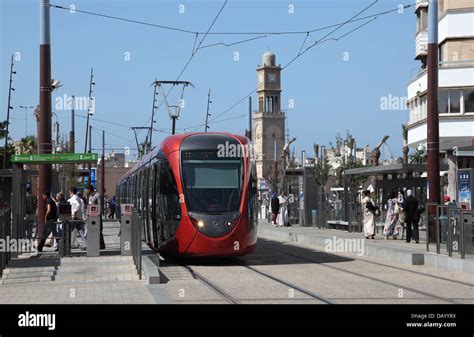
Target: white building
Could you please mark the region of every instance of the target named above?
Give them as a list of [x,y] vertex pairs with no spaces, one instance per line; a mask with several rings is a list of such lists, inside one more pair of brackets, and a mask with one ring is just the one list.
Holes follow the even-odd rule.
[[[470,157],[453,157],[453,148],[457,147],[461,150],[473,150],[474,140],[474,0],[439,0],[438,27],[439,62],[439,89],[438,98],[440,149],[450,165],[449,186],[446,192],[451,196],[455,196],[455,172],[456,168],[474,167],[474,160]],[[410,111],[408,125],[408,146],[414,148],[426,148],[427,134],[427,77],[426,70],[428,7],[428,0],[417,0],[416,8],[417,26],[415,59],[421,60],[421,70],[415,77],[410,80],[408,87],[408,107]]]

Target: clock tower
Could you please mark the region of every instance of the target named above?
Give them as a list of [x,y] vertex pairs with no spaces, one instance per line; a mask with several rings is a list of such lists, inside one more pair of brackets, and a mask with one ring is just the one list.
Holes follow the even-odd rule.
[[257,67],[257,77],[258,87],[257,91],[258,99],[258,110],[253,113],[253,126],[254,144],[257,155],[256,163],[257,169],[257,177],[268,181],[275,191],[275,181],[277,186],[281,189],[284,175],[283,161],[281,157],[281,153],[285,143],[285,114],[281,110],[281,66],[276,64],[276,58],[274,53],[267,51],[262,55],[262,64]]

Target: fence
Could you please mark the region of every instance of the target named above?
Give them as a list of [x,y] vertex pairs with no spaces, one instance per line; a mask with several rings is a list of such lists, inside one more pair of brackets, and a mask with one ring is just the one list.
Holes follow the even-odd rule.
[[[447,254],[451,257],[455,251],[464,259],[466,254],[472,254],[474,244],[473,240],[474,234],[474,211],[460,209],[451,205],[428,204],[427,207],[435,207],[436,211],[435,215],[428,218],[428,223],[430,222],[435,225],[435,235],[436,253],[441,255],[441,247],[445,246]],[[430,240],[427,239],[426,250],[429,251]]]
[[[0,210],[0,240],[6,242],[9,237],[11,237],[11,227],[12,223],[11,214],[11,208],[5,208]],[[4,249],[0,250],[0,275],[2,277],[3,271],[11,258],[11,254],[9,249],[5,249],[5,243],[4,245]]]
[[140,280],[142,277],[142,221],[141,217],[133,207],[132,215],[131,232],[132,242],[131,249],[132,247],[132,252],[133,260]]

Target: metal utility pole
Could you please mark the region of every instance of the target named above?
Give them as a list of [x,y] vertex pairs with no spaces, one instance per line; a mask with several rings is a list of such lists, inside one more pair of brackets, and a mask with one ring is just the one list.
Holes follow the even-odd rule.
[[101,208],[102,206],[101,214],[104,214],[105,207],[104,203],[105,199],[105,130],[102,130],[102,147],[101,166],[101,192],[100,190],[101,198]]
[[[429,0],[428,9],[428,41],[427,70],[428,91],[427,98],[427,158],[428,201],[432,204],[440,204],[440,188],[439,137],[438,95],[438,0]],[[431,239],[435,237],[435,225],[433,221],[428,222],[427,240],[432,241]],[[433,219],[436,215],[436,208],[432,206],[428,208],[429,218]]]
[[249,131],[248,133],[249,137],[248,137],[251,141],[252,139],[252,98],[253,97],[249,96],[249,107],[248,105],[249,113]]
[[[176,123],[176,119],[178,119],[181,110],[184,106],[183,103],[184,89],[189,85],[194,88],[193,83],[186,81],[166,81],[156,80],[151,84],[158,88],[159,92],[163,99],[164,104],[172,121],[172,134],[175,135]],[[176,85],[182,85],[181,95],[178,106],[169,105],[167,98],[167,96],[163,91],[163,84],[171,85],[175,86]],[[173,106],[175,109],[171,109]]]
[[210,107],[210,103],[212,103],[211,99],[210,101],[211,89],[209,89],[208,95],[207,108],[205,122],[205,128],[204,132],[207,132],[208,127],[209,129],[208,122],[208,118],[211,114],[209,112]]
[[58,121],[57,116],[56,117],[56,122],[54,123],[55,127],[54,127],[56,135],[55,145],[58,146],[60,142],[60,125]]
[[[90,81],[89,89],[88,104],[88,109],[86,119],[86,129],[85,142],[84,153],[86,153],[88,149],[88,139],[90,139],[90,137],[89,130],[90,132],[89,123],[91,109],[92,93],[92,86],[96,84],[93,81],[93,68],[91,68]],[[85,169],[86,168],[86,164],[84,162],[83,168]],[[90,164],[88,165],[89,169],[89,174],[90,174]],[[90,175],[89,175],[89,179],[90,179]],[[83,181],[84,183],[84,178]],[[90,180],[89,182],[90,185]]]
[[[39,96],[40,100],[39,115],[38,154],[50,154],[52,151],[51,126],[51,117],[52,113],[51,106],[51,57],[50,34],[50,0],[40,0],[40,89]],[[38,186],[40,194],[51,189],[52,177],[52,169],[51,164],[41,164],[39,167],[39,182]],[[38,228],[39,238],[42,238],[42,228],[44,223],[44,219],[46,211],[46,203],[40,195],[38,197]]]
[[8,99],[6,129],[4,146],[3,163],[3,169],[6,169],[7,164],[8,152],[8,146],[9,126],[10,112],[13,108],[11,105],[11,92],[15,90],[12,86],[12,82],[13,82],[12,78],[13,74],[16,74],[16,71],[13,70],[14,63],[13,60],[13,55],[12,53],[11,60],[10,75],[9,86],[9,90]]
[[151,119],[151,123],[149,131],[149,137],[147,136],[147,145],[151,150],[152,144],[152,138],[154,126],[155,121],[154,120],[155,110],[157,109],[156,104],[157,87],[155,85],[154,90],[153,99],[152,112]]
[[88,109],[86,123],[86,128],[85,145],[84,152],[87,152],[88,146],[88,138],[90,138],[88,134],[89,130],[89,121],[91,113],[92,90],[92,86],[96,84],[93,81],[93,68],[91,68],[90,81],[89,89],[88,104]]
[[71,153],[75,153],[75,97],[73,94],[72,99],[71,119],[70,144],[70,151]]
[[[92,125],[89,125],[88,131],[88,135],[89,139],[88,140],[88,144],[89,148],[88,149],[88,153],[91,153],[92,151],[92,142],[91,144],[92,138]],[[91,163],[88,163],[88,175],[89,173],[88,184],[91,185],[92,185],[92,181],[91,180],[92,176],[91,171],[92,173]]]
[[34,106],[26,106],[20,105],[19,108],[21,108],[25,109],[25,137],[29,136],[28,135],[28,109],[35,108]]
[[150,128],[148,127],[131,127],[130,129],[134,131],[135,138],[138,151],[138,157],[140,158],[144,155],[146,150],[145,151],[146,145],[148,140],[146,139],[144,144],[140,144],[138,139],[137,130],[148,130],[147,133],[147,139],[150,132]]

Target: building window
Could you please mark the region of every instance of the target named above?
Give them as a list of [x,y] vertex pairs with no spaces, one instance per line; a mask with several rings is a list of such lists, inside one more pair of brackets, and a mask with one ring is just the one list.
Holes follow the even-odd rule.
[[427,30],[428,15],[427,10],[428,9],[422,8],[421,8],[417,15],[417,32]]
[[473,37],[468,39],[454,39],[446,41],[441,44],[441,63],[448,63],[448,64],[443,64],[443,66],[449,66],[449,64],[459,66],[460,64],[456,62],[462,61],[463,64],[467,62],[464,61],[472,61],[474,64],[474,41]]
[[474,8],[474,3],[470,0],[439,0],[438,5],[438,14],[440,18],[449,10],[453,10],[464,9]]
[[264,99],[263,97],[259,97],[258,108],[259,106],[258,110],[261,111],[259,112],[264,111]]
[[463,90],[464,106],[464,112],[467,113],[474,113],[474,88],[467,88]]
[[451,113],[461,113],[461,89],[440,89],[438,92],[438,113],[442,114]]

